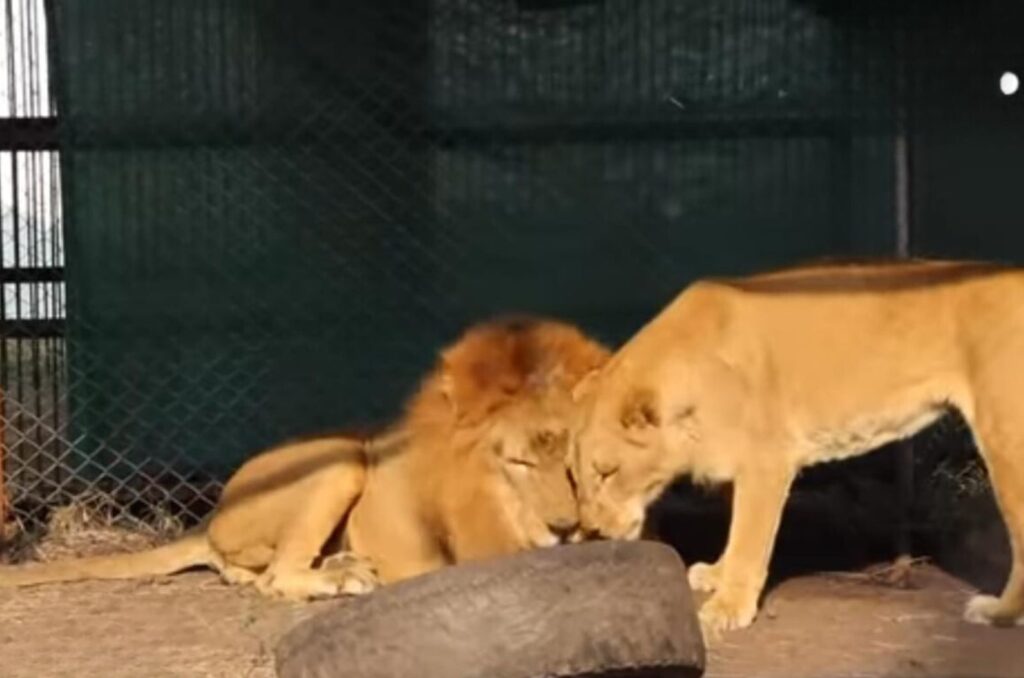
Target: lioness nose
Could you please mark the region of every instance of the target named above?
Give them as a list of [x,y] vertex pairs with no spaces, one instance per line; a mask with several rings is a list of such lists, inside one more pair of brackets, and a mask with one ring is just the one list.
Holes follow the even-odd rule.
[[579,527],[579,523],[576,519],[563,518],[550,522],[548,526],[549,531],[558,538],[560,542],[565,543],[576,531]]

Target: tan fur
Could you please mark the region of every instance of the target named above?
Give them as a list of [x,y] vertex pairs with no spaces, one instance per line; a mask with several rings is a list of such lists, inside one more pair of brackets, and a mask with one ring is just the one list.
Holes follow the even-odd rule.
[[405,417],[389,431],[367,439],[343,435],[313,437],[279,446],[248,460],[228,481],[209,524],[179,541],[151,551],[28,566],[0,568],[0,587],[85,579],[120,579],[171,573],[195,566],[214,567],[229,583],[253,584],[266,595],[306,599],[367,592],[377,586],[450,564],[578,539],[577,505],[566,465],[569,420],[575,409],[569,392],[579,378],[603,363],[609,353],[568,325],[544,320],[512,319],[475,325],[447,350],[406,407]]
[[969,602],[964,616],[971,622],[1008,625],[1024,623],[1024,275],[1024,270],[972,263],[919,261],[899,264],[813,265],[734,280],[705,280],[691,285],[615,354],[605,367],[582,380],[574,396],[585,404],[572,467],[578,483],[582,528],[613,538],[637,538],[646,508],[674,478],[687,474],[702,482],[733,482],[733,516],[726,549],[716,564],[694,564],[689,573],[693,587],[714,592],[699,613],[708,634],[749,625],[755,617],[784,503],[795,475],[805,466],[861,454],[920,430],[952,407],[960,411],[970,425],[987,466],[1011,540],[1014,563],[1001,597],[977,596]]

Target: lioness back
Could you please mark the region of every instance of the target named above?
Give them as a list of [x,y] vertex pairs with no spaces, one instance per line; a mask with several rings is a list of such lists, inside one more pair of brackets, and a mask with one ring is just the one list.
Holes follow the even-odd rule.
[[[991,351],[994,346],[1019,347],[1023,350],[1004,354],[1013,366],[1024,362],[1024,270],[985,264],[949,262],[914,262],[906,264],[809,267],[744,279],[710,282],[707,293],[718,296],[726,326],[738,329],[718,337],[747,367],[747,377],[779,399],[779,414],[798,421],[814,421],[804,463],[864,452],[924,427],[953,405],[971,418],[976,408],[970,382],[981,352]],[[854,430],[846,439],[828,440],[827,422],[854,418],[875,420],[876,432],[866,423],[859,441]]]

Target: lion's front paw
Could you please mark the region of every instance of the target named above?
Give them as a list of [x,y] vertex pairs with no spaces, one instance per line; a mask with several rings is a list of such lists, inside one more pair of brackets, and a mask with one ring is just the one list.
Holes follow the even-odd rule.
[[258,577],[257,573],[245,568],[231,565],[223,565],[219,570],[220,578],[226,583],[230,585],[245,585],[250,584],[256,581]]
[[272,598],[298,602],[330,597],[336,594],[336,586],[318,576],[312,576],[304,571],[271,572],[267,570],[253,582],[257,590],[264,595]]
[[1009,609],[1000,598],[988,595],[976,595],[969,600],[964,611],[964,619],[970,623],[997,626],[1024,626],[1024,616],[1019,609]]
[[342,595],[362,595],[372,592],[380,586],[380,581],[373,563],[368,559],[350,552],[343,552],[326,557],[321,566],[322,570],[326,576],[337,583],[337,592]]
[[293,601],[302,601],[326,599],[344,595],[362,595],[373,591],[378,587],[379,581],[375,570],[369,561],[353,555],[340,557],[326,561],[320,569],[305,569],[277,568],[266,571],[254,582],[258,590],[266,596]]
[[722,632],[748,627],[753,621],[757,612],[757,596],[723,591],[718,591],[709,598],[699,610],[699,618],[703,634],[707,642],[717,638]]
[[721,568],[719,564],[699,563],[694,564],[688,568],[687,576],[689,584],[692,590],[703,592],[714,592],[718,587],[720,576]]

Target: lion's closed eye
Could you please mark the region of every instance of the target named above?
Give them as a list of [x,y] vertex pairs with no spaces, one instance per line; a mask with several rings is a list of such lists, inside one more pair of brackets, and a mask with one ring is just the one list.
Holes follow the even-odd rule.
[[526,469],[535,468],[536,466],[535,462],[531,460],[522,458],[506,458],[504,462],[510,466]]

